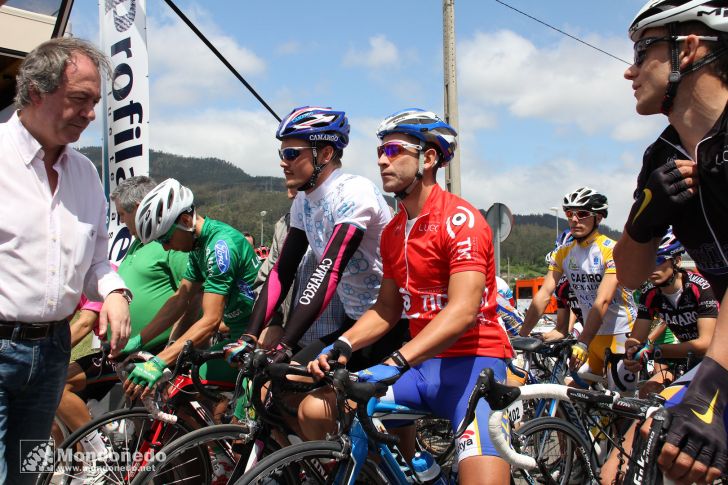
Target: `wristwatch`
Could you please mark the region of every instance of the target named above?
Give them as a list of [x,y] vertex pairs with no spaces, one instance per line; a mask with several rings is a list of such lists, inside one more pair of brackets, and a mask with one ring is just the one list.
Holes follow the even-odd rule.
[[117,293],[124,297],[129,305],[131,304],[132,300],[132,294],[129,289],[121,288],[120,289],[116,289],[111,291],[110,293]]

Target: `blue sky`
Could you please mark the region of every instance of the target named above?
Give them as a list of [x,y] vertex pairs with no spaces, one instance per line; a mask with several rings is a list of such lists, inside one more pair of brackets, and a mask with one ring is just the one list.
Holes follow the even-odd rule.
[[[493,0],[457,0],[456,26],[463,196],[482,209],[501,201],[517,213],[543,213],[560,204],[564,193],[584,184],[607,194],[611,209],[607,224],[620,229],[628,212],[643,150],[667,124],[664,116],[638,117],[630,84],[622,76],[627,65],[585,46],[523,16]],[[442,113],[442,8],[440,0],[412,0],[352,2],[286,0],[267,2],[177,0],[179,6],[282,117],[294,107],[309,104],[326,105],[347,111],[352,125],[352,138],[344,157],[344,168],[379,181],[375,154],[375,130],[382,117],[403,108],[416,106]],[[275,121],[161,0],[147,0],[151,104],[151,147],[183,155],[216,156],[236,164],[252,175],[281,175],[276,152]],[[629,61],[632,47],[625,30],[644,0],[602,2],[579,0],[509,0],[509,4]],[[71,19],[74,35],[99,42],[97,1],[76,0]],[[81,138],[81,144],[99,144],[100,126],[98,122]]]

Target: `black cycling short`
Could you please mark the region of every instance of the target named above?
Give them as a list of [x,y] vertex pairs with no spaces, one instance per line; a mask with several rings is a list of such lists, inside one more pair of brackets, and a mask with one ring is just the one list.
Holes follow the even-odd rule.
[[[86,385],[84,389],[75,393],[85,401],[92,399],[99,401],[103,399],[107,394],[119,380],[115,369],[107,356],[104,357],[101,351],[99,351],[80,358],[74,361],[81,369],[84,373],[86,377]],[[164,344],[152,350],[151,354],[156,354],[164,348]]]
[[[401,348],[410,339],[408,319],[401,319],[389,332],[372,345],[354,352],[347,365],[347,369],[351,371],[358,371],[380,363],[393,352]],[[316,359],[323,349],[334,342],[355,323],[348,316],[346,320],[338,330],[312,342],[294,355],[291,360],[304,365],[311,361]]]

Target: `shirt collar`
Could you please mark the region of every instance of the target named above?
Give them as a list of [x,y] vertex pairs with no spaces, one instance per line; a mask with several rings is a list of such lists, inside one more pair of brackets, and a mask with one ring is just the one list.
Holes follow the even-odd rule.
[[[20,120],[18,115],[18,111],[15,111],[8,122],[11,135],[14,139],[22,159],[27,166],[36,158],[42,160],[45,154],[40,143],[33,136],[27,129]],[[62,165],[68,158],[70,148],[67,144],[61,151],[58,158],[54,164]]]
[[[436,204],[438,204],[444,192],[444,190],[436,183],[427,198],[422,208],[418,217],[425,215],[432,211]],[[407,214],[404,204],[401,202],[399,203],[401,212]]]
[[590,236],[583,240],[578,242],[579,246],[584,247],[586,247],[594,243],[594,242],[600,235],[599,231],[595,229]]

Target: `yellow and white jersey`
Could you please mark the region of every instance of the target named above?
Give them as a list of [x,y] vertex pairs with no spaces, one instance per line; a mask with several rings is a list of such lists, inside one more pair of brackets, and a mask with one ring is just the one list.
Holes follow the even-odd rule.
[[[580,243],[575,240],[558,248],[553,254],[549,266],[550,270],[566,275],[586,320],[596,298],[599,286],[605,274],[615,274],[616,270],[613,255],[615,241],[595,231],[590,237]],[[636,317],[636,307],[631,293],[619,285],[605,315],[597,335],[611,335],[629,332]]]

